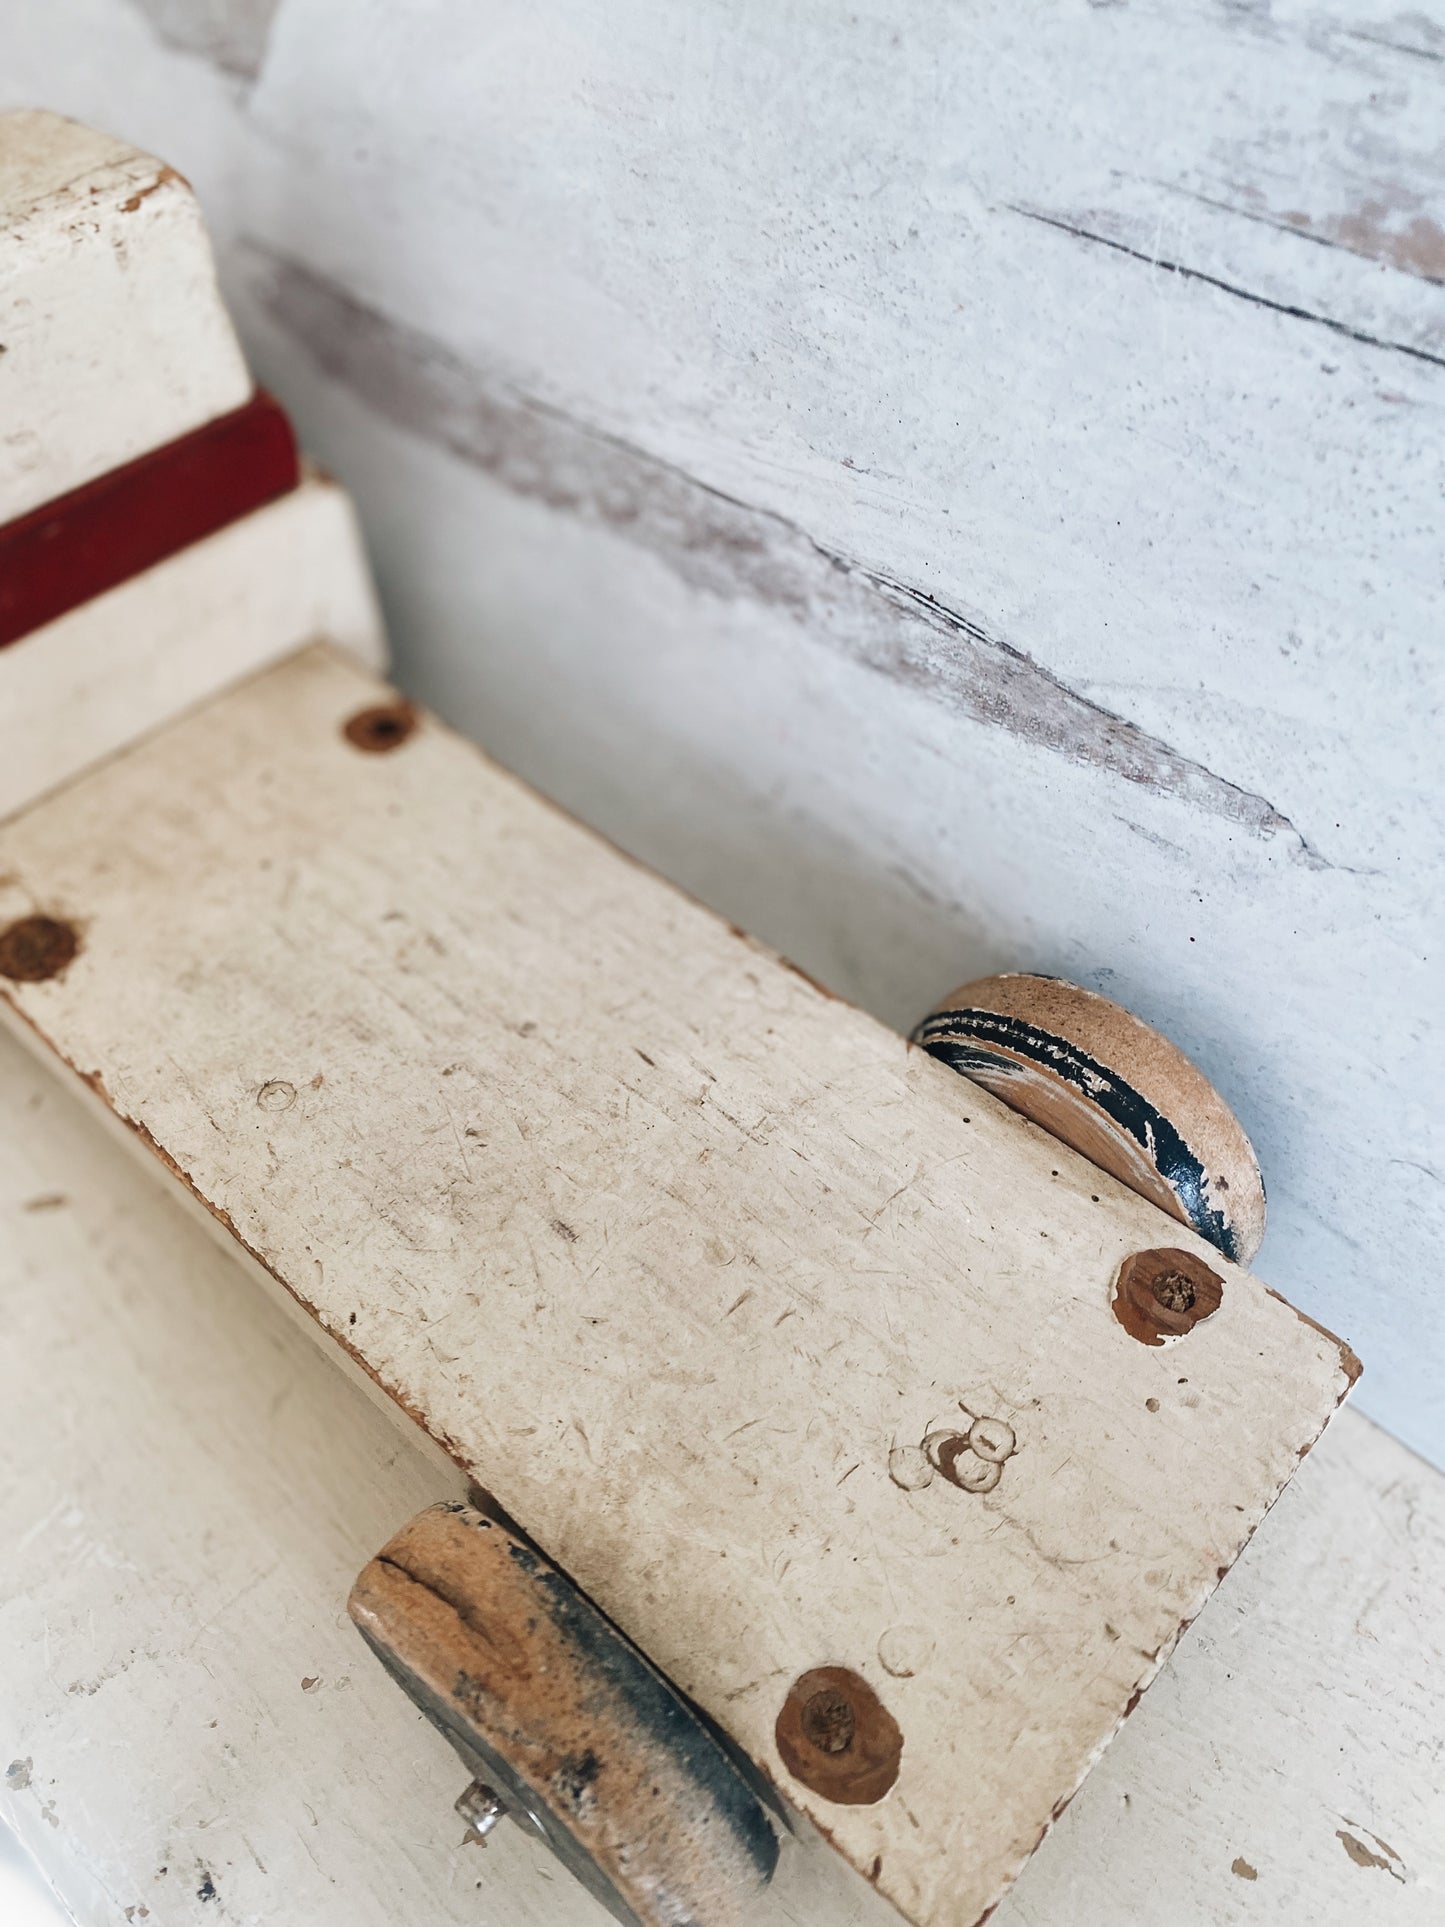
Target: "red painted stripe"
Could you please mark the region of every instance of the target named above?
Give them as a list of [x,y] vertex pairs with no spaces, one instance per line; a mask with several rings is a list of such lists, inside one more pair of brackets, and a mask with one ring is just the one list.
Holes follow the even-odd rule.
[[295,488],[300,480],[299,457],[291,425],[277,401],[261,390],[245,406],[55,499],[0,528],[0,648],[12,642]]

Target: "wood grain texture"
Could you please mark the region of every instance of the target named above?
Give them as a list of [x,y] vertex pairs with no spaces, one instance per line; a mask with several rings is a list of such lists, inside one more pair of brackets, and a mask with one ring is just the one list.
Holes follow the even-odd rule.
[[[1131,1340],[1110,1309],[1113,1274],[1131,1250],[1190,1238],[1154,1208],[604,846],[429,720],[389,755],[364,755],[343,734],[349,715],[378,702],[378,684],[324,651],[307,651],[20,816],[0,836],[0,914],[63,916],[84,934],[80,956],[53,982],[4,986],[19,1033],[58,1052],[275,1280],[474,1475],[913,1921],[970,1927],[1015,1874],[1256,1525],[1350,1383],[1349,1354],[1237,1268],[1225,1265],[1222,1309],[1161,1351]],[[832,1807],[785,1776],[772,1733],[786,1685],[819,1664],[847,1665],[873,1684],[905,1735],[897,1788],[878,1807]],[[921,1444],[950,1422],[968,1439],[982,1418],[999,1420],[986,1481],[927,1478]],[[958,1804],[957,1787],[982,1758],[999,1762],[988,1802]],[[916,1664],[888,1664],[902,1639],[922,1645]]]
[[[0,1487],[0,1819],[18,1829],[81,1927],[206,1927],[218,1917],[244,1927],[604,1927],[601,1912],[518,1827],[502,1826],[484,1851],[461,1845],[455,1755],[368,1660],[340,1608],[353,1576],[378,1544],[424,1502],[459,1493],[460,1482],[375,1407],[181,1210],[166,1179],[139,1171],[44,1066],[0,1035],[0,1441],[9,1475]],[[1435,1927],[1445,1886],[1445,1810],[1437,1752],[1445,1711],[1437,1602],[1445,1581],[1445,1485],[1437,1474],[1348,1410],[1311,1456],[993,1919],[998,1927],[1277,1927],[1286,1919],[1325,1927]],[[884,1927],[895,1916],[822,1845],[792,1840],[748,1927]]]
[[680,1695],[557,1568],[510,1526],[472,1507],[449,1501],[417,1514],[368,1562],[350,1592],[347,1611],[378,1660],[460,1755],[470,1776],[520,1824],[534,1826],[565,1868],[626,1927],[740,1927],[775,1871],[780,1843],[762,1789]]

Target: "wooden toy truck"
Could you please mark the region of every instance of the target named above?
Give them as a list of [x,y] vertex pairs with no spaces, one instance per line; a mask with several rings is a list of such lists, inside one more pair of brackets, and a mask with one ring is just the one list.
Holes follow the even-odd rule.
[[0,729],[0,1014],[188,1198],[313,1331],[475,1481],[474,1506],[439,1506],[404,1525],[359,1577],[349,1605],[361,1635],[466,1761],[468,1822],[483,1836],[506,1812],[533,1824],[622,1921],[669,1927],[743,1923],[799,1812],[915,1927],[973,1927],[998,1901],[1325,1426],[1359,1370],[1349,1350],[1248,1274],[1264,1215],[1254,1157],[1222,1100],[1168,1043],[1102,998],[1039,978],[966,985],[909,1040],[893,1035],[576,824],[379,680],[382,635],[345,497],[301,462],[278,405],[253,390],[216,291],[194,199],[172,169],[50,115],[0,119]]

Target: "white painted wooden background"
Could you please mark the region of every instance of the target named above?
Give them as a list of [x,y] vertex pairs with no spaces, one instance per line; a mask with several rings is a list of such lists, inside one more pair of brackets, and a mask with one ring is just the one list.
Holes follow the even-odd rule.
[[1272,1193],[1262,1275],[1353,1340],[1366,1361],[1359,1402],[1417,1448],[1445,1461],[1438,1009],[1440,552],[1445,270],[1438,157],[1445,93],[1445,15],[1364,0],[1238,5],[786,0],[503,0],[468,9],[418,0],[46,0],[0,16],[0,105],[55,105],[152,147],[195,179],[254,361],[360,498],[406,682],[543,788],[878,1014],[905,1026],[954,981],[998,965],[1054,970],[1110,992],[1171,1032],[1231,1096],[1258,1145]]

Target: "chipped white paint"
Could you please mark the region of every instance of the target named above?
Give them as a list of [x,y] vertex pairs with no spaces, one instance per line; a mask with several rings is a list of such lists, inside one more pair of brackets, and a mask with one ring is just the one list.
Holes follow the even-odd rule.
[[[0,524],[243,405],[253,388],[217,289],[209,242],[190,188],[169,166],[102,133],[46,112],[0,114]],[[351,505],[335,482],[311,471],[297,489],[0,649],[0,818],[139,736],[308,641],[324,636],[375,668],[386,660],[384,636]]]
[[385,644],[350,501],[332,481],[312,474],[293,492],[0,650],[0,716],[4,717],[5,751],[0,761],[0,817],[14,811],[126,743],[314,638],[324,635],[374,667],[385,661]]
[[[340,1606],[359,1564],[418,1506],[459,1489],[255,1290],[238,1267],[98,1130],[49,1071],[0,1037],[0,1569],[15,1577],[0,1597],[0,1819],[18,1830],[82,1927],[269,1927],[280,1918],[313,1927],[605,1927],[602,1914],[517,1827],[502,1826],[484,1851],[461,1847],[456,1758],[364,1653]],[[1445,1481],[1349,1411],[1311,1456],[994,1918],[994,1927],[1245,1927],[1309,1921],[1312,1927],[1435,1927],[1445,1894],[1445,1795],[1432,1764],[1445,1718],[1437,1601],[1445,1587]],[[884,1927],[895,1916],[820,1845],[792,1845],[748,1927]],[[932,1648],[923,1634],[888,1650],[918,1665]]]
[[208,240],[194,195],[174,169],[110,136],[33,110],[0,115],[0,524],[244,404],[252,383],[217,288]]
[[[902,1040],[815,987],[547,805],[433,722],[384,755],[353,748],[342,726],[383,692],[355,666],[313,649],[249,682],[14,819],[0,833],[0,924],[36,910],[75,919],[82,954],[53,982],[0,985],[19,1034],[57,1051],[284,1288],[456,1457],[781,1784],[909,1919],[930,1927],[970,1927],[1013,1877],[1325,1423],[1349,1383],[1339,1345],[1188,1231]],[[877,1683],[906,1737],[897,1788],[875,1807],[834,1808],[787,1777],[772,1732],[788,1683],[817,1664],[847,1664]],[[1167,1352],[1131,1340],[1111,1311],[1111,1281],[1126,1254],[1160,1244],[1198,1249],[1226,1278],[1223,1307]],[[957,1477],[907,1489],[889,1474],[890,1454],[951,1424],[988,1444]],[[920,1671],[884,1669],[878,1642],[900,1625],[931,1628],[935,1650]],[[988,1800],[958,1803],[982,1761],[994,1761]]]
[[1010,966],[1058,972],[1118,997],[1185,1046],[1243,1115],[1271,1185],[1267,1270],[1300,1304],[1359,1339],[1369,1408],[1423,1450],[1445,1458],[1445,1302],[1430,1283],[1443,1240],[1437,1016],[1428,974],[1438,947],[1439,420],[1445,373],[1438,140],[1445,76],[1441,16],[1387,0],[1166,7],[897,0],[885,7],[508,0],[460,12],[409,0],[51,1],[0,20],[0,92],[106,123],[174,161],[197,181],[253,354],[318,451],[358,491],[408,682],[553,795],[900,1028],[962,976]]

